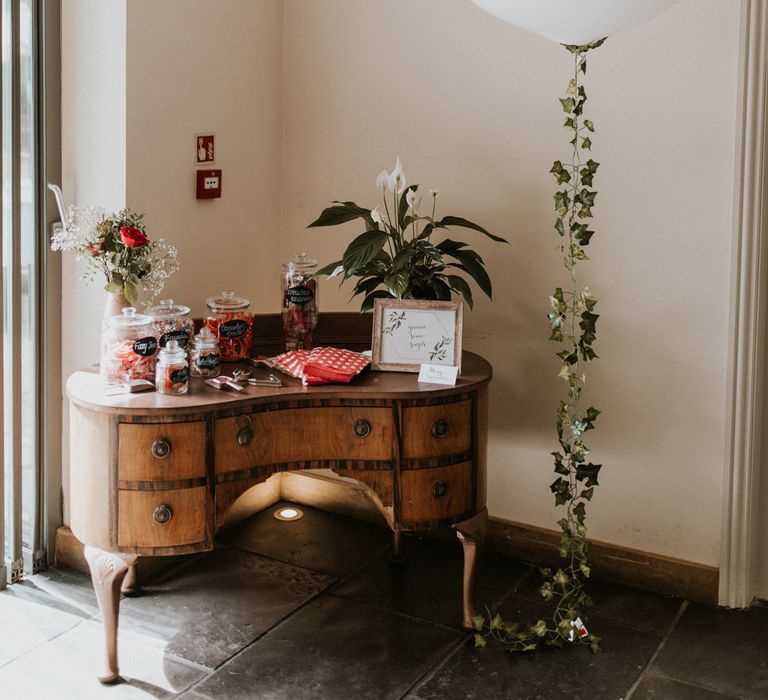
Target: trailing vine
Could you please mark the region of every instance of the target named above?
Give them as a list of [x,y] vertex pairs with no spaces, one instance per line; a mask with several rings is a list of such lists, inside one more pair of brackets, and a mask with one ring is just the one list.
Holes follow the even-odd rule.
[[533,651],[542,644],[561,647],[565,642],[588,643],[594,652],[598,652],[600,638],[588,632],[584,625],[585,613],[592,603],[584,588],[590,575],[589,542],[587,538],[586,505],[593,497],[601,466],[588,460],[590,453],[583,436],[592,429],[600,412],[595,407],[581,408],[582,391],[586,381],[583,365],[598,357],[592,346],[596,339],[596,300],[587,287],[580,287],[577,278],[578,263],[588,259],[585,250],[595,232],[588,227],[597,194],[591,187],[599,165],[591,157],[583,162],[582,158],[592,147],[591,135],[595,130],[594,123],[582,115],[587,96],[580,79],[586,72],[588,51],[603,45],[605,38],[587,45],[565,45],[574,58],[574,74],[568,84],[566,96],[559,100],[566,115],[564,126],[570,133],[572,150],[570,162],[555,161],[551,170],[558,187],[554,197],[556,214],[555,227],[564,264],[570,275],[568,288],[558,287],[550,298],[551,310],[549,314],[550,339],[563,347],[557,354],[561,364],[559,375],[567,384],[566,398],[560,401],[557,412],[556,428],[560,449],[552,453],[556,478],[550,486],[556,505],[564,507],[565,515],[559,519],[561,564],[557,569],[541,568],[543,579],[539,592],[552,608],[552,618],[525,625],[506,621],[498,614],[479,615],[474,620],[476,646],[485,646],[488,637],[509,646],[511,651]]

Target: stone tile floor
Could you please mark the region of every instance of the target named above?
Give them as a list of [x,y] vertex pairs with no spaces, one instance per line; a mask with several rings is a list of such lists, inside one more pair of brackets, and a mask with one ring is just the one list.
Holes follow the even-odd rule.
[[[177,561],[143,585],[142,595],[122,601],[119,646],[123,683],[105,688],[94,678],[102,663],[103,636],[89,577],[64,568],[50,569],[0,593],[0,697],[4,700],[81,700],[93,698],[182,698],[186,700],[231,700],[256,698],[329,699],[408,698],[414,700],[463,698],[548,699],[659,698],[666,700],[726,700],[730,698],[768,698],[768,608],[755,607],[746,612],[717,609],[618,585],[595,582],[591,592],[596,601],[588,626],[603,638],[603,653],[594,656],[582,646],[511,657],[498,647],[476,649],[460,626],[462,556],[457,542],[412,537],[404,539],[405,567],[389,566],[390,535],[386,528],[303,507],[306,516],[298,522],[280,522],[271,517],[276,505],[222,535],[214,552]],[[478,566],[477,600],[511,618],[530,619],[543,611],[536,593],[538,572],[530,565],[487,553]]]

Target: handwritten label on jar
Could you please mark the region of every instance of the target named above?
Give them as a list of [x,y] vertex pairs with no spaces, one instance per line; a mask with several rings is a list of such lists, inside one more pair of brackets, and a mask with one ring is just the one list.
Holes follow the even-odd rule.
[[133,352],[138,355],[147,357],[152,355],[156,352],[158,344],[156,338],[152,337],[144,337],[133,342]]
[[186,330],[176,330],[163,334],[160,338],[160,347],[165,348],[168,341],[172,340],[176,340],[180,348],[184,349],[187,347],[189,340],[189,336]]
[[199,369],[212,370],[220,366],[221,361],[219,354],[211,353],[211,354],[199,356],[195,360],[195,366]]
[[170,381],[173,383],[183,383],[188,381],[189,375],[188,368],[184,368],[178,369],[171,371],[170,376]]
[[286,288],[286,298],[289,303],[295,304],[301,306],[305,305],[313,300],[314,296],[312,289],[301,285]]
[[226,321],[219,325],[218,330],[219,336],[223,338],[238,338],[246,334],[248,327],[246,321],[238,319]]

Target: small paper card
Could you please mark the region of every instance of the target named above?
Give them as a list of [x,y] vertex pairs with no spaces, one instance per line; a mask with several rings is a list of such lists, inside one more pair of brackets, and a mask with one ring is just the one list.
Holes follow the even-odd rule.
[[455,366],[442,365],[438,365],[422,363],[420,367],[418,382],[423,383],[430,383],[446,385],[456,385],[459,368]]

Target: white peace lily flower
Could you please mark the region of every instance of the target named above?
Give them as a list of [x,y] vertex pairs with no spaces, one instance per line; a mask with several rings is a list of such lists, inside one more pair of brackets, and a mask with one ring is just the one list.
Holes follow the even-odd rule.
[[429,192],[433,199],[436,199],[439,195],[439,191],[434,189],[430,189]]
[[417,195],[415,190],[409,190],[406,196],[406,201],[409,207],[415,210],[417,204],[422,200],[417,199]]
[[394,191],[399,195],[406,187],[406,177],[399,158],[398,156],[395,167],[389,177],[389,187],[390,191]]
[[377,224],[383,224],[384,220],[380,211],[378,205],[370,212],[371,219]]
[[379,174],[376,179],[376,188],[382,191],[386,188],[391,190],[390,181],[390,176],[386,170],[382,170]]

